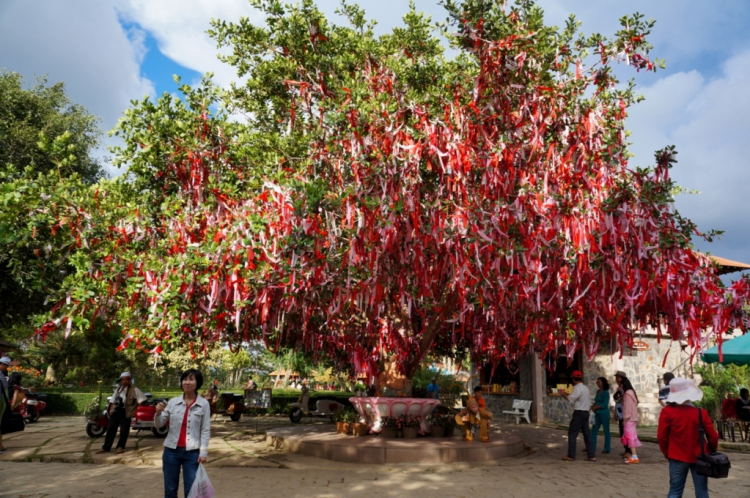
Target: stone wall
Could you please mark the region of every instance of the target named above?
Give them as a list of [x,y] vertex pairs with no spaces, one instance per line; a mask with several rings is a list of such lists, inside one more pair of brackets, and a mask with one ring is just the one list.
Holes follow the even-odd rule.
[[[640,339],[650,346],[648,350],[636,351],[628,350],[620,359],[618,354],[613,355],[611,345],[602,345],[592,361],[584,361],[584,381],[592,394],[592,401],[596,391],[596,379],[601,376],[610,380],[610,391],[613,395],[615,390],[614,373],[620,369],[627,374],[639,398],[639,425],[656,425],[661,408],[658,402],[658,391],[663,373],[674,370],[676,376],[693,378],[692,368],[687,360],[690,356],[676,344],[671,345],[669,340],[657,343],[656,338],[647,336]],[[555,423],[568,423],[572,414],[570,403],[560,397],[548,396],[546,383],[543,379],[544,405],[544,420]],[[610,400],[610,410],[614,412],[614,401]],[[666,364],[661,367],[666,354]]]

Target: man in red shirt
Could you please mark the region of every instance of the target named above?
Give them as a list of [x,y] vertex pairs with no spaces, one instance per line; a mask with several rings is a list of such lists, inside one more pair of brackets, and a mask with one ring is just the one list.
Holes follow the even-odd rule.
[[699,416],[702,417],[703,427],[708,443],[704,444],[706,452],[715,451],[718,446],[718,435],[707,412],[692,405],[692,401],[700,401],[704,394],[690,379],[676,378],[669,382],[670,392],[667,399],[667,405],[660,413],[657,438],[661,451],[669,461],[670,477],[670,490],[667,498],[682,498],[688,472],[691,472],[697,498],[709,498],[707,477],[696,474],[695,465],[698,456],[701,452],[699,434]]

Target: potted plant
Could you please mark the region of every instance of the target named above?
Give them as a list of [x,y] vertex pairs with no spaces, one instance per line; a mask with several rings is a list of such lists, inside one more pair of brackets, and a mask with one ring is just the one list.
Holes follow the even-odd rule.
[[350,422],[351,416],[348,410],[343,410],[343,409],[335,412],[332,417],[336,425],[336,432],[339,434],[349,434],[350,426]]
[[430,437],[444,437],[447,423],[445,414],[430,414],[427,419],[430,427]]
[[421,422],[421,417],[410,415],[404,414],[398,418],[398,424],[401,429],[403,438],[406,439],[415,439],[417,436]]
[[380,418],[382,428],[381,433],[381,437],[390,438],[396,438],[399,426],[398,425],[398,419],[393,417],[385,416]]
[[369,433],[370,427],[368,423],[360,421],[363,419],[357,412],[353,412],[351,418],[350,422],[351,426],[351,431],[352,435],[361,437],[365,436]]

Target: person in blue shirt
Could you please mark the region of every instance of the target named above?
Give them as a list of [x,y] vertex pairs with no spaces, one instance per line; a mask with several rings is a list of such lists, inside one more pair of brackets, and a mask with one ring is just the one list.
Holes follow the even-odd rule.
[[436,382],[436,378],[432,378],[430,383],[427,387],[427,389],[428,397],[436,399],[440,398],[439,397],[439,387]]
[[600,376],[596,382],[598,389],[594,401],[591,406],[591,411],[593,411],[595,416],[595,421],[591,431],[593,450],[595,454],[596,448],[598,432],[601,426],[604,431],[604,449],[603,453],[611,453],[610,415],[609,406],[610,399],[609,384],[606,378]]

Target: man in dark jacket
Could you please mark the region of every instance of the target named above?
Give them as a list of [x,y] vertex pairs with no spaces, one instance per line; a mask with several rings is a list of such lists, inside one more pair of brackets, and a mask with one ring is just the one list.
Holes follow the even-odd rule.
[[690,379],[676,378],[669,383],[670,391],[666,407],[662,409],[659,420],[657,438],[661,451],[669,461],[670,487],[668,498],[682,498],[688,472],[691,472],[697,498],[708,498],[708,478],[697,474],[695,464],[701,452],[699,433],[699,417],[701,417],[707,441],[704,445],[706,452],[715,451],[718,446],[718,435],[707,412],[694,406],[692,402],[701,400],[704,394]]

